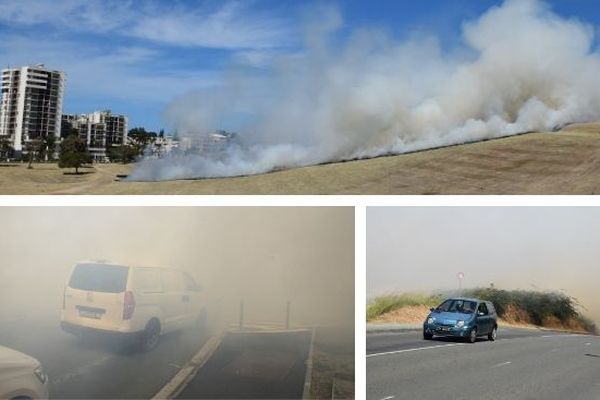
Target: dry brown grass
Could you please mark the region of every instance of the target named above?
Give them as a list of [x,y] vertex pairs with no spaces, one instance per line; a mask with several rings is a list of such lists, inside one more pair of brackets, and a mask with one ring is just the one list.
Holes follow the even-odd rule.
[[[569,332],[588,333],[583,325],[574,320],[567,323],[562,323],[556,318],[546,318],[541,326],[534,325],[530,320],[526,312],[511,305],[506,311],[504,317],[498,320],[499,326],[532,329],[548,329]],[[382,315],[369,322],[376,323],[405,324],[420,324],[425,320],[430,311],[429,306],[407,306],[392,311]]]
[[120,182],[115,180],[117,174],[127,174],[132,166],[108,164],[94,166],[94,173],[78,176],[66,175],[53,164],[35,165],[33,170],[27,170],[25,164],[0,168],[0,193],[5,194],[263,194],[468,194],[595,194],[600,192],[600,124],[578,124],[554,133],[536,133],[403,155],[301,168],[247,177],[160,182]]
[[406,324],[420,324],[425,320],[430,312],[430,306],[421,305],[419,306],[406,306],[389,312],[370,321],[370,323],[383,323]]

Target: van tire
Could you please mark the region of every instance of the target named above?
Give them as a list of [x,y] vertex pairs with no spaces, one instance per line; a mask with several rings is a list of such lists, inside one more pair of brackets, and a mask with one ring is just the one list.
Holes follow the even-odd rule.
[[160,322],[155,319],[151,319],[146,325],[142,333],[140,340],[140,349],[143,351],[150,351],[156,347],[158,343],[160,336],[161,329]]

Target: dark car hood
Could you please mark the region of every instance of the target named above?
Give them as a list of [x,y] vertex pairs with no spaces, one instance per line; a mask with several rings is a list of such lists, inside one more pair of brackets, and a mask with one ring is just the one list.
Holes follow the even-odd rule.
[[431,312],[428,317],[435,318],[437,324],[438,323],[452,325],[456,324],[458,320],[466,321],[471,320],[474,314],[472,313],[443,312]]

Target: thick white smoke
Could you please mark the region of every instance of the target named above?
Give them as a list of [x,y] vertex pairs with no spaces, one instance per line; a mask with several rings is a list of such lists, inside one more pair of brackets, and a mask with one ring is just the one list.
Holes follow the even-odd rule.
[[516,134],[531,131],[547,131],[568,123],[594,120],[600,118],[600,54],[593,49],[594,29],[581,21],[564,18],[552,12],[547,4],[540,0],[507,0],[503,5],[490,9],[476,21],[463,24],[463,46],[459,49],[444,52],[436,37],[419,35],[399,44],[381,31],[366,30],[356,31],[343,47],[328,45],[328,39],[341,25],[341,19],[335,11],[320,12],[320,20],[307,26],[305,53],[275,57],[269,75],[242,69],[234,70],[224,86],[214,90],[193,92],[174,102],[167,111],[167,118],[183,136],[197,132],[206,133],[214,130],[220,120],[234,114],[246,122],[239,131],[243,145],[232,148],[226,156],[216,160],[196,155],[166,157],[160,160],[143,160],[131,174],[131,179],[150,180],[244,175],[333,161],[371,157]]

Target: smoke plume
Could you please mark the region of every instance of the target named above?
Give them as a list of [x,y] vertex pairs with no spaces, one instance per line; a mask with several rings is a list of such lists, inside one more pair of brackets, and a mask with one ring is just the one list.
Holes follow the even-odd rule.
[[244,175],[328,162],[392,154],[536,131],[548,131],[572,122],[590,121],[600,117],[600,56],[594,47],[594,29],[586,23],[557,15],[542,0],[506,0],[501,6],[493,7],[477,19],[463,23],[461,46],[451,49],[442,46],[434,35],[415,34],[400,42],[380,30],[364,29],[355,32],[341,45],[331,46],[330,41],[344,23],[336,9],[320,10],[319,18],[306,24],[305,45],[302,53],[274,56],[266,74],[263,70],[234,67],[222,87],[189,93],[173,102],[166,111],[167,120],[182,137],[211,132],[224,120],[236,119],[242,144],[229,149],[225,155],[217,159],[196,155],[172,155],[159,160],[142,160],[131,175],[134,180],[156,180]]

